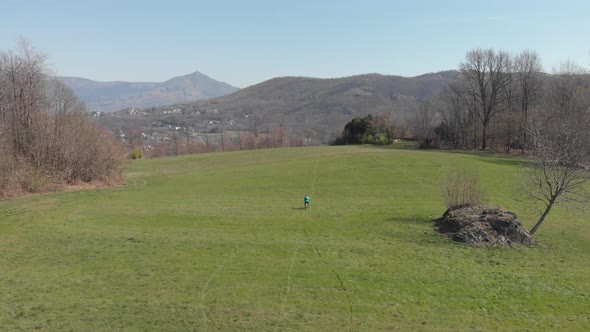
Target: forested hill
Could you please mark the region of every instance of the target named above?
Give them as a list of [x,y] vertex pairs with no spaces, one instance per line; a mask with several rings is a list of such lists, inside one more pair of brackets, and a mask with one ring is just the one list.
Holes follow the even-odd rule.
[[458,77],[459,73],[454,70],[412,77],[390,76],[370,74],[334,79],[326,79],[295,77],[285,77],[275,78],[222,97],[199,101],[181,106],[190,114],[197,114],[201,117],[220,121],[221,125],[230,123],[241,129],[250,129],[254,126],[261,128],[275,127],[281,123],[294,132],[301,132],[306,129],[322,130],[340,128],[354,117],[393,111],[398,117],[407,117],[417,110],[418,102],[434,97],[447,85]]

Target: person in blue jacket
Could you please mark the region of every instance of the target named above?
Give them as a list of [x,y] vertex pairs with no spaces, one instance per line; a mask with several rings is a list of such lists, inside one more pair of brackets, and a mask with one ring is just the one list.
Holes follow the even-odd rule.
[[310,195],[305,194],[307,195],[304,198],[304,207],[306,210],[309,206],[311,199],[309,196]]

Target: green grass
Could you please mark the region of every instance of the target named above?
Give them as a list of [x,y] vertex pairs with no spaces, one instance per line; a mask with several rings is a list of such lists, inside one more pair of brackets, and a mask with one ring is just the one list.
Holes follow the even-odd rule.
[[[537,216],[529,210],[517,188],[519,160],[500,156],[359,147],[318,147],[209,154],[131,162],[127,187],[32,196],[0,203],[0,330],[73,330],[77,331],[148,330],[354,331],[399,330],[475,331],[480,330],[590,330],[590,224],[588,212],[559,208],[552,212],[537,235],[538,245],[532,248],[474,248],[456,244],[433,231],[431,219],[445,212],[439,189],[447,172],[458,167],[477,170],[490,202],[515,211],[529,228]],[[306,192],[312,196],[311,210],[301,210]]]

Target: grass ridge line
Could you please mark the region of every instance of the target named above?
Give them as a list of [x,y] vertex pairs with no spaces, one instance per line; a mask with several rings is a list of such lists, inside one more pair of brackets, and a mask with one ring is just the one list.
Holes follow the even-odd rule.
[[236,246],[232,252],[230,256],[225,258],[223,262],[218,266],[214,272],[209,278],[204,287],[202,291],[201,296],[200,304],[204,320],[204,331],[208,331],[208,322],[209,320],[205,308],[204,301],[206,297],[209,287],[211,283],[218,273],[223,269],[226,264],[232,260],[236,255],[238,250]]
[[[327,262],[321,254],[319,250],[311,240],[311,239],[304,227],[303,232],[309,243],[313,248],[317,255],[320,259],[333,273],[336,277],[339,283],[341,288],[344,292],[346,296],[349,306],[349,331],[352,331],[353,313],[352,301],[349,293],[341,277],[337,271]],[[315,192],[315,186],[317,175],[317,170],[319,162],[319,158],[317,158],[314,170],[314,175],[312,183],[312,196]]]
[[336,277],[339,282],[341,288],[344,292],[346,296],[349,306],[349,331],[352,331],[353,312],[352,303],[349,293],[341,277],[337,271],[326,261],[317,247],[311,240],[305,229],[303,229],[304,235],[307,237],[310,244],[313,248],[317,255],[320,259],[333,273]]

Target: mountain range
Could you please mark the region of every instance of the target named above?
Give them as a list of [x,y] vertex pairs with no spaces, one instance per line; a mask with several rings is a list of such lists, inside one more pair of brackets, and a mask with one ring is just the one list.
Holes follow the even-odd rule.
[[299,77],[285,77],[275,78],[240,90],[224,96],[175,106],[184,110],[184,114],[199,114],[191,121],[206,120],[218,120],[222,129],[250,130],[255,126],[259,128],[276,128],[280,123],[285,124],[293,131],[301,133],[308,129],[324,131],[342,127],[354,117],[391,112],[398,117],[408,119],[417,111],[419,102],[438,95],[443,88],[460,76],[458,71],[445,71],[410,77],[370,74],[332,79],[326,79]]
[[[373,74],[367,74],[333,79],[301,77],[278,77],[222,96],[190,102],[169,103],[165,106],[147,107],[140,111],[129,112],[125,111],[113,112],[99,118],[100,122],[106,127],[114,131],[123,130],[134,130],[149,131],[180,127],[199,133],[228,131],[256,131],[263,132],[284,126],[288,131],[289,135],[311,137],[325,137],[339,131],[354,117],[387,113],[393,114],[393,120],[409,125],[417,112],[420,102],[433,98],[452,82],[458,79],[461,74],[457,71],[443,71],[413,77]],[[81,95],[82,99],[89,100],[92,96]],[[141,104],[135,103],[132,107],[141,108]]]
[[78,77],[58,77],[75,92],[78,97],[86,103],[88,110],[92,111],[111,112],[128,108],[141,108],[181,103],[222,96],[240,90],[226,83],[217,81],[197,71],[191,74],[172,78],[164,82],[100,82]]

